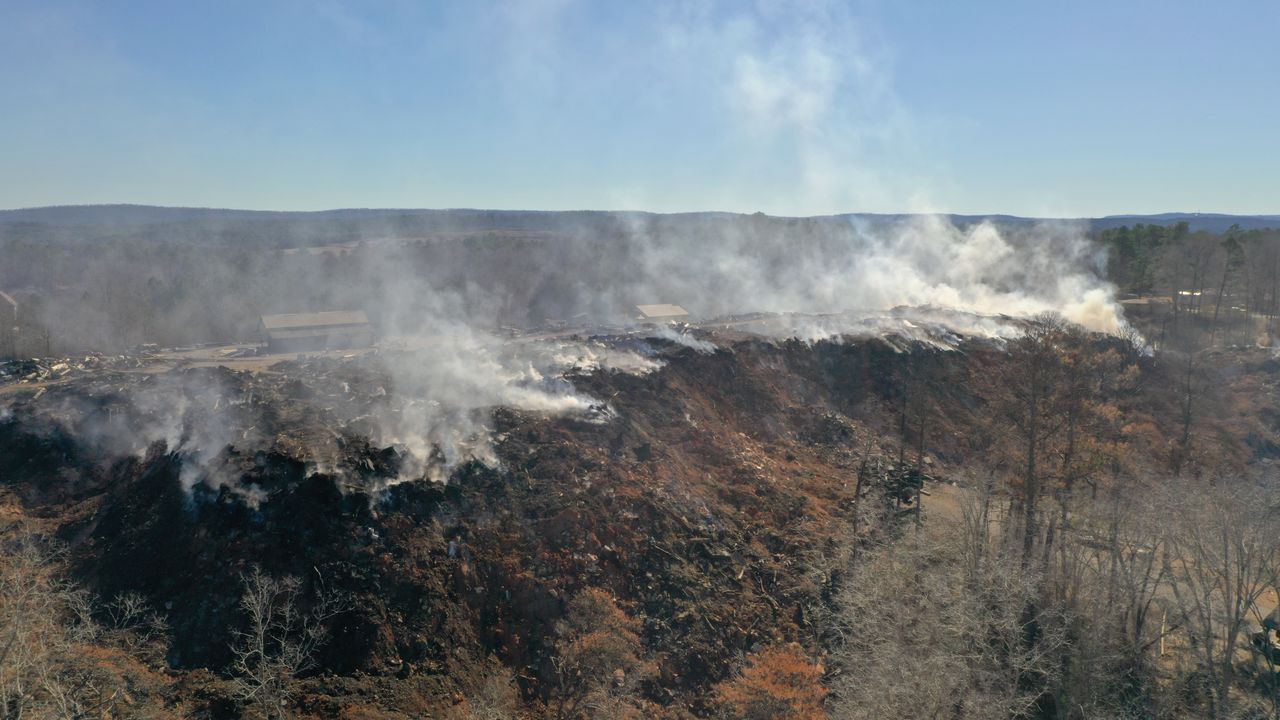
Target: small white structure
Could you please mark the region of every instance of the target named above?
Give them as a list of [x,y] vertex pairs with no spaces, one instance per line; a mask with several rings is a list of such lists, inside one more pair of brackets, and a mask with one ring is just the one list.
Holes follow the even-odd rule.
[[679,305],[669,304],[652,304],[650,305],[637,305],[636,309],[640,314],[639,320],[650,322],[656,322],[688,319],[689,312]]

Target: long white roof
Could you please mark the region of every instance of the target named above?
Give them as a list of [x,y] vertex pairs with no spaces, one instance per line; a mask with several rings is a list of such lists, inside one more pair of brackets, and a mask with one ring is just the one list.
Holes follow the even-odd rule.
[[329,311],[327,312],[262,315],[261,320],[264,328],[268,330],[280,330],[340,326],[360,325],[369,323],[368,317],[364,311]]
[[688,311],[679,305],[671,304],[653,304],[649,305],[637,305],[636,307],[643,317],[651,319],[655,319],[679,317],[685,317],[689,315]]

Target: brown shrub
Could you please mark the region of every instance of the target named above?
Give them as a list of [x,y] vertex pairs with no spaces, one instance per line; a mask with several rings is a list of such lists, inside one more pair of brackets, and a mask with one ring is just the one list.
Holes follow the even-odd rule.
[[797,645],[766,648],[752,656],[748,665],[738,677],[719,684],[716,689],[716,695],[728,717],[744,720],[820,720],[826,717],[822,707],[827,690],[821,685],[822,667],[809,661]]

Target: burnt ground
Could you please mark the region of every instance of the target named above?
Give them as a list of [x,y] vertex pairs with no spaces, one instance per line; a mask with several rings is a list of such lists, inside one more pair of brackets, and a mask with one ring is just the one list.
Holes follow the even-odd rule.
[[[459,700],[464,683],[497,661],[514,672],[529,708],[553,694],[556,629],[570,598],[587,588],[606,589],[641,626],[646,658],[656,668],[639,692],[672,716],[710,712],[710,689],[754,649],[791,640],[813,646],[809,616],[825,589],[812,561],[847,540],[855,477],[865,453],[876,479],[889,479],[900,451],[898,419],[908,355],[883,342],[802,344],[743,339],[709,356],[674,346],[662,349],[663,369],[641,376],[598,370],[572,375],[573,386],[611,406],[609,421],[495,410],[491,419],[499,464],[466,463],[453,469],[447,483],[396,482],[403,460],[396,447],[379,447],[360,432],[359,414],[334,410],[339,385],[356,405],[376,403],[377,372],[357,363],[282,364],[260,375],[205,367],[149,376],[102,372],[36,393],[17,393],[0,420],[0,467],[7,517],[20,517],[66,544],[72,576],[102,598],[135,590],[166,615],[172,628],[166,659],[135,692],[160,696],[170,709],[238,717],[228,680],[231,633],[245,622],[238,605],[242,575],[255,565],[273,575],[291,575],[349,598],[349,607],[334,619],[316,668],[297,683],[296,709],[306,717],[416,717],[438,715]],[[978,422],[1005,361],[1000,347],[974,340],[953,352],[916,348],[936,369],[929,393],[937,413],[926,445],[931,477],[960,481],[986,445]],[[120,438],[165,410],[136,405],[141,387],[175,381],[220,392],[182,400],[185,417],[218,418],[226,445],[200,460],[202,481],[192,485],[193,456],[169,437],[139,450]],[[1112,400],[1124,408],[1126,442],[1148,465],[1159,463],[1171,417],[1152,394],[1161,382],[1158,369],[1146,368],[1147,382]],[[1217,441],[1243,464],[1273,455],[1264,424],[1280,417],[1271,406],[1237,409],[1215,429]],[[1276,377],[1258,358],[1232,380],[1257,405]]]

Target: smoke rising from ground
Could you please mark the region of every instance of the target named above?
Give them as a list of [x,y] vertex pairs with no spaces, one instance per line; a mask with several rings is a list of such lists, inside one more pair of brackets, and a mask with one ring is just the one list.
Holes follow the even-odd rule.
[[1091,244],[1080,228],[1067,223],[1046,223],[1011,233],[987,221],[961,228],[938,216],[924,216],[877,227],[854,218],[849,228],[802,243],[789,242],[780,235],[771,246],[768,234],[726,233],[712,239],[649,237],[639,251],[640,271],[630,280],[631,292],[664,301],[679,302],[702,317],[753,312],[836,313],[875,313],[902,306],[935,308],[990,315],[1026,316],[1053,311],[1093,331],[1115,333],[1124,325],[1113,287],[1102,278],[1106,256]]
[[[402,406],[380,418],[381,440],[405,448],[414,461],[407,476],[437,476],[466,461],[497,462],[489,442],[488,412],[498,405],[551,415],[584,415],[603,410],[599,400],[576,393],[566,371],[602,369],[644,374],[658,365],[650,356],[605,345],[505,341],[490,329],[503,320],[503,309],[548,306],[550,322],[596,324],[597,329],[629,324],[634,305],[649,302],[679,302],[701,319],[756,313],[791,313],[791,320],[758,324],[751,328],[765,335],[807,339],[895,335],[948,346],[948,335],[1010,338],[1017,326],[999,319],[1055,312],[1094,331],[1115,333],[1124,325],[1112,288],[1100,278],[1106,260],[1075,225],[1048,222],[1010,232],[986,221],[960,228],[943,218],[926,216],[886,224],[847,219],[791,223],[754,219],[673,227],[662,217],[627,215],[615,245],[600,247],[592,236],[574,235],[542,259],[545,275],[526,286],[535,302],[521,297],[499,277],[477,277],[458,292],[434,290],[405,275],[397,263],[378,264],[382,285],[390,293],[389,332],[407,339],[405,352],[383,356]],[[638,332],[704,353],[716,351],[714,344],[663,324]],[[567,284],[553,259],[565,254],[576,276]],[[517,313],[507,319],[527,327],[533,320]]]
[[[666,326],[635,328],[635,305],[676,302],[703,321],[765,312],[776,317],[738,327],[776,338],[905,337],[949,347],[956,335],[1008,338],[1017,328],[1001,319],[1053,311],[1096,332],[1119,332],[1124,324],[1111,287],[1102,279],[1105,260],[1075,224],[962,223],[938,216],[785,218],[716,214],[658,215],[639,213],[387,213],[347,211],[320,216],[225,216],[199,210],[188,216],[62,227],[12,243],[9,269],[0,268],[0,290],[22,291],[32,330],[23,337],[30,348],[40,326],[48,353],[86,349],[123,350],[143,343],[252,342],[260,314],[365,309],[381,333],[383,349],[371,362],[385,381],[372,399],[342,386],[307,389],[326,398],[324,423],[361,428],[374,443],[398,448],[401,480],[443,480],[463,462],[498,463],[491,436],[493,408],[601,420],[612,417],[606,403],[574,388],[574,374],[584,372],[653,373],[662,362],[641,344],[570,340],[553,332],[566,328],[611,335],[625,331],[704,354],[718,351],[705,337]],[[670,3],[643,15],[612,52],[650,58],[645,64],[589,63],[564,55],[556,41],[572,18],[573,0],[502,3],[493,21],[500,79],[517,119],[523,107],[563,103],[577,87],[600,83],[637,88],[635,104],[663,106],[682,95],[719,98],[718,110],[695,120],[722,137],[742,163],[718,177],[729,206],[808,208],[918,206],[925,189],[911,169],[919,158],[875,33],[842,3]],[[255,503],[261,496],[241,487],[226,448],[249,452],[270,446],[268,412],[245,395],[242,380],[186,372],[133,388],[129,414],[103,416],[96,408],[63,408],[62,417],[99,437],[104,453],[138,454],[157,441],[184,456],[183,486],[233,490]],[[291,438],[318,466],[338,474],[332,437]],[[355,16],[329,13],[330,20],[361,37],[368,35]],[[891,176],[864,167],[906,168]],[[545,336],[512,342],[511,334]]]
[[693,350],[701,354],[713,354],[717,348],[716,344],[694,337],[691,332],[678,330],[669,325],[662,325],[655,328],[652,332],[653,336]]
[[[82,294],[59,294],[69,269],[45,278],[35,273],[23,297],[38,299],[56,347],[75,340],[89,345],[125,336],[134,342],[254,341],[258,314],[335,309],[366,309],[380,331],[382,349],[366,363],[384,378],[376,389],[318,388],[313,392],[333,395],[320,422],[354,429],[377,445],[395,447],[401,459],[399,480],[443,480],[463,462],[497,463],[491,422],[494,407],[607,422],[614,414],[605,401],[576,389],[573,378],[580,372],[650,373],[663,364],[655,350],[668,344],[706,354],[718,350],[700,331],[636,324],[637,304],[676,303],[688,308],[693,320],[779,338],[898,337],[950,347],[962,337],[1008,338],[1017,332],[1015,318],[1053,311],[1092,330],[1117,333],[1125,325],[1111,286],[1102,278],[1106,257],[1071,223],[956,222],[935,216],[790,218],[722,215],[577,214],[493,215],[476,227],[471,216],[442,214],[417,231],[410,221],[365,220],[348,225],[342,247],[311,250],[306,237],[286,235],[273,246],[202,244],[200,222],[190,228],[196,238],[142,254],[128,238],[89,248]],[[174,371],[128,387],[132,409],[123,415],[54,404],[45,409],[110,455],[142,454],[156,440],[184,457],[183,486],[230,491],[253,504],[263,497],[239,481],[235,455],[271,447],[266,410],[246,392],[246,381],[214,373]],[[324,434],[292,441],[321,470],[341,474],[331,436]]]
[[644,374],[661,366],[657,361],[630,350],[612,348],[601,343],[555,342],[506,343],[492,335],[462,326],[452,326],[447,334],[435,334],[426,346],[383,354],[380,361],[386,368],[395,400],[376,414],[376,431],[378,442],[399,447],[407,458],[400,480],[411,480],[424,477],[442,483],[457,465],[474,460],[493,467],[499,462],[492,446],[491,411],[500,406],[550,416],[571,416],[602,421],[610,413],[603,402],[577,392],[566,375],[575,372],[605,371]]

